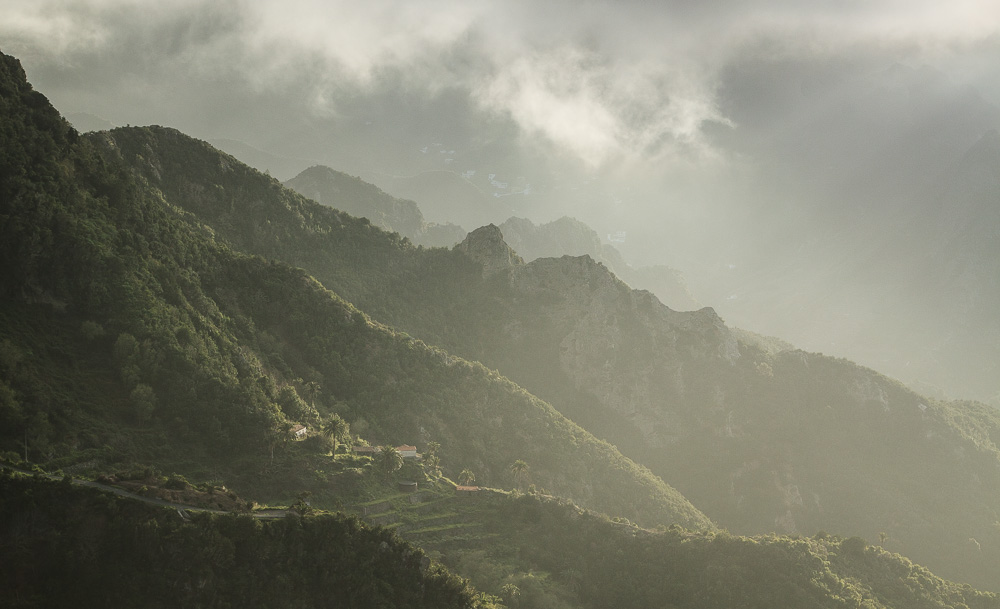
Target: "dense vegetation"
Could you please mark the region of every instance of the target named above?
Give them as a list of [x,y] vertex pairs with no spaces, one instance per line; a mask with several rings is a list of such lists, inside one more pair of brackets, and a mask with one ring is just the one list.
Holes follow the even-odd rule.
[[378,319],[468,359],[481,361],[553,404],[563,414],[613,444],[675,486],[725,526],[742,533],[775,531],[808,534],[823,529],[872,538],[886,532],[890,546],[955,577],[1000,590],[994,565],[1000,560],[999,453],[995,439],[1000,420],[995,411],[967,404],[942,404],[922,397],[877,374],[846,361],[779,348],[751,336],[728,331],[711,312],[677,314],[615,280],[606,268],[582,258],[544,259],[491,274],[460,251],[424,250],[286,192],[268,190],[266,179],[245,168],[219,171],[225,156],[175,132],[156,128],[116,130],[110,136],[126,161],[161,188],[170,202],[196,213],[236,247],[301,266],[329,287]]
[[906,558],[866,544],[862,538],[839,538],[820,534],[812,538],[793,538],[770,535],[753,538],[734,536],[724,532],[690,532],[675,528],[651,532],[583,511],[568,503],[527,496],[510,499],[486,510],[487,531],[501,532],[502,543],[485,548],[466,547],[453,549],[455,565],[464,564],[482,590],[503,589],[502,563],[509,560],[520,566],[523,576],[507,580],[520,588],[522,598],[542,596],[563,600],[565,606],[658,608],[665,607],[717,608],[743,607],[830,608],[991,608],[1000,606],[997,596],[941,580]]
[[272,521],[261,521],[247,515],[216,515],[192,512],[183,520],[176,511],[62,483],[0,475],[0,587],[5,608],[88,606],[133,607],[230,607],[455,608],[490,607],[459,578],[425,559],[423,553],[384,529],[367,527],[352,517],[329,515],[301,517],[294,515]]
[[[164,128],[126,129],[80,138],[30,86],[16,61],[3,55],[0,71],[0,451],[48,466],[104,471],[148,465],[226,483],[253,501],[309,491],[328,505],[374,500],[397,480],[418,478],[411,464],[395,473],[366,457],[331,454],[332,441],[317,435],[298,443],[288,433],[293,423],[331,429],[339,418],[373,444],[421,443],[447,475],[479,483],[559,494],[617,518],[616,524],[565,504],[493,493],[499,500],[465,512],[485,534],[435,540],[439,557],[513,605],[519,589],[527,606],[738,606],[745,586],[749,606],[995,606],[995,598],[953,585],[855,540],[744,539],[722,534],[676,490],[493,370],[376,323],[341,296],[420,336],[498,366],[557,397],[561,405],[690,487],[727,518],[752,526],[775,507],[803,529],[842,513],[842,529],[872,527],[888,533],[883,545],[922,550],[940,541],[949,566],[989,581],[994,547],[982,524],[994,522],[996,416],[974,405],[925,404],[904,389],[846,362],[743,343],[736,358],[728,331],[710,311],[675,315],[646,294],[636,294],[588,258],[555,260],[487,273],[465,250],[425,250],[360,220],[306,200],[202,143]],[[272,598],[336,563],[344,548],[311,549],[311,539],[359,530],[348,520],[318,518],[263,525],[245,518],[179,517],[73,489],[5,481],[2,509],[18,555],[11,590],[47,575],[50,559],[81,587],[129,567],[92,552],[122,544],[140,567],[168,557],[172,579],[143,574],[93,599],[127,605],[135,591],[181,590],[198,602],[203,591],[244,604],[239,585],[256,585],[254,598]],[[268,583],[241,579],[265,566],[234,562],[247,546],[294,559]],[[623,518],[652,526],[679,523],[702,532],[639,530]],[[859,526],[857,516],[884,498],[897,521],[876,510]],[[396,603],[381,584],[373,582],[367,602]],[[641,407],[641,392],[657,396],[663,420]],[[830,483],[815,506],[797,489]],[[602,393],[593,383],[613,381],[639,392]],[[982,553],[956,558],[956,534]],[[464,603],[469,595],[442,573],[442,585]],[[91,565],[63,564],[82,552],[101,557]],[[25,595],[16,599],[45,606],[64,602]],[[31,537],[32,515],[53,514]],[[395,581],[391,566],[365,581]],[[231,565],[237,573],[213,572],[207,560]],[[439,526],[405,530],[407,536],[432,535]],[[257,529],[272,536],[275,545],[254,541]],[[574,359],[604,366],[561,367]],[[370,538],[399,549],[386,533]],[[947,528],[957,509],[967,520]],[[323,605],[314,595],[300,605]]]
[[[284,478],[275,466],[288,449],[292,424],[318,427],[335,414],[347,420],[355,432],[379,444],[439,441],[451,468],[473,468],[481,479],[496,485],[514,484],[508,465],[520,458],[532,464],[532,482],[598,509],[646,522],[711,526],[708,520],[672,488],[501,376],[380,325],[326,289],[300,269],[236,252],[213,238],[213,232],[167,200],[114,156],[116,141],[104,134],[82,139],[28,85],[15,60],[6,60],[4,173],[16,177],[5,183],[2,235],[4,250],[0,374],[0,441],[4,450],[22,452],[31,461],[65,465],[82,461],[151,463],[204,478],[223,478],[249,496]],[[398,259],[406,242],[363,221],[309,202],[204,144],[185,156],[192,181],[219,172],[232,180],[212,187],[239,204],[260,199],[286,203],[280,214],[258,205],[259,213],[204,213],[224,226],[230,221],[250,231],[249,242],[269,243],[306,225],[316,242],[337,242],[334,252],[364,268]],[[159,132],[190,148],[191,140],[175,132],[151,129],[134,131],[148,138]],[[170,175],[171,167],[147,150],[150,171]],[[360,289],[380,276],[354,273],[348,279]],[[328,480],[319,475],[311,484],[323,486]],[[312,216],[328,223],[316,229]],[[381,242],[381,254],[368,245]]]

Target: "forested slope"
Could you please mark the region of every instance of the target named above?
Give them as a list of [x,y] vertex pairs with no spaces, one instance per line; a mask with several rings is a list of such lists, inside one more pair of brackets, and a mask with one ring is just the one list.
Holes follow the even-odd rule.
[[[540,259],[527,264],[513,264],[497,228],[474,230],[463,246],[450,251],[421,249],[288,193],[266,190],[266,178],[240,168],[222,170],[225,156],[174,131],[153,128],[117,130],[107,136],[124,160],[162,189],[169,201],[199,215],[237,248],[301,265],[328,287],[380,320],[468,359],[482,361],[556,406],[557,410],[648,466],[726,526],[741,533],[778,532],[810,534],[820,529],[873,538],[885,532],[892,547],[950,576],[998,589],[1000,475],[1000,454],[993,439],[1000,424],[994,411],[967,404],[944,404],[929,400],[870,370],[820,355],[761,347],[753,338],[744,343],[709,309],[681,314],[665,307],[649,294],[633,291],[588,257]],[[483,245],[500,253],[498,260],[467,255]]]
[[438,566],[431,566],[423,554],[385,529],[367,527],[354,518],[332,515],[301,518],[293,516],[265,523],[246,515],[215,515],[193,512],[186,521],[174,510],[55,482],[0,475],[0,584],[5,608],[88,606],[135,607],[308,607],[489,608],[463,580]]
[[[458,358],[374,322],[299,269],[239,252],[214,239],[213,232],[111,156],[96,153],[95,144],[113,149],[116,142],[103,134],[81,139],[28,84],[15,59],[4,58],[2,87],[4,138],[0,169],[5,174],[0,240],[3,244],[3,317],[0,368],[0,441],[4,450],[24,451],[31,461],[65,463],[94,458],[112,462],[169,463],[180,470],[233,480],[246,491],[281,478],[270,466],[289,441],[288,429],[295,423],[318,426],[334,414],[344,417],[373,441],[393,445],[434,440],[445,446],[453,468],[473,467],[485,483],[511,485],[510,464],[520,458],[531,464],[534,483],[600,510],[653,524],[676,522],[699,527],[712,524],[673,489],[496,372]],[[358,262],[389,261],[401,239],[346,215],[314,205],[287,209],[281,222],[261,222],[269,238],[305,225],[301,209],[332,220],[325,230],[308,225],[314,239],[338,242],[338,253]],[[301,205],[303,200],[273,181],[204,145],[217,163],[201,171],[252,174],[244,190]],[[356,244],[383,243],[383,254]],[[369,279],[352,275],[353,285],[364,286]]]

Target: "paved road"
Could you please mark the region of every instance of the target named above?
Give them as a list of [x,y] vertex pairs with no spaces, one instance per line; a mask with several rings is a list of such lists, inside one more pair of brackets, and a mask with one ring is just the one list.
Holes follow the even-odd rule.
[[[75,485],[90,487],[147,503],[176,509],[182,518],[187,518],[187,512],[205,512],[217,514],[236,513],[241,513],[187,505],[139,495],[117,487],[89,480],[73,478],[71,482]],[[269,519],[282,518],[287,514],[287,510],[265,510],[251,514],[257,519]],[[0,468],[5,468],[17,472],[29,475],[37,473],[6,465],[0,465]],[[50,474],[40,474],[45,477],[54,480],[62,480],[61,476]]]

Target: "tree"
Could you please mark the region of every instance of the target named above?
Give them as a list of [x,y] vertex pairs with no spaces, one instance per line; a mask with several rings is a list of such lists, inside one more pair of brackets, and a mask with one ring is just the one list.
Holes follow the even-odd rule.
[[431,440],[427,445],[423,460],[425,467],[430,471],[440,475],[440,459],[437,454],[441,447],[440,443]]
[[517,585],[513,583],[508,583],[501,587],[501,598],[503,599],[504,603],[511,607],[517,606],[519,603],[521,592]]
[[333,414],[322,427],[322,433],[332,441],[333,445],[333,453],[336,454],[338,443],[348,437],[350,432],[349,424],[341,417],[337,414]]
[[290,509],[296,512],[301,516],[306,516],[314,511],[311,505],[310,498],[313,492],[309,491],[303,491],[298,494],[296,502],[290,506]]
[[394,472],[398,471],[403,466],[403,457],[393,446],[381,446],[375,456],[375,464],[377,468],[385,477],[388,480]]
[[460,485],[468,485],[475,481],[475,477],[474,473],[470,470],[466,468],[459,474],[458,479]]
[[510,470],[514,477],[515,483],[519,489],[520,488],[525,477],[526,477],[529,467],[527,463],[520,458],[510,465]]
[[303,384],[303,390],[309,401],[310,406],[314,409],[316,400],[321,392],[319,383],[315,381],[308,381]]
[[155,409],[156,397],[153,389],[149,385],[140,383],[136,385],[130,394],[130,398],[132,402],[136,418],[137,423],[144,424],[149,421]]

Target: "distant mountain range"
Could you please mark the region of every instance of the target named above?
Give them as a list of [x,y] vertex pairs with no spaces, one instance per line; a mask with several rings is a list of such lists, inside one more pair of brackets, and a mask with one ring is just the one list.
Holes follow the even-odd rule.
[[461,227],[451,223],[443,224],[427,223],[415,202],[390,196],[376,187],[361,180],[322,166],[315,166],[305,170],[286,182],[285,186],[311,199],[359,217],[367,218],[375,225],[384,230],[397,233],[409,239],[415,244],[435,247],[451,247],[463,239],[466,233]]

